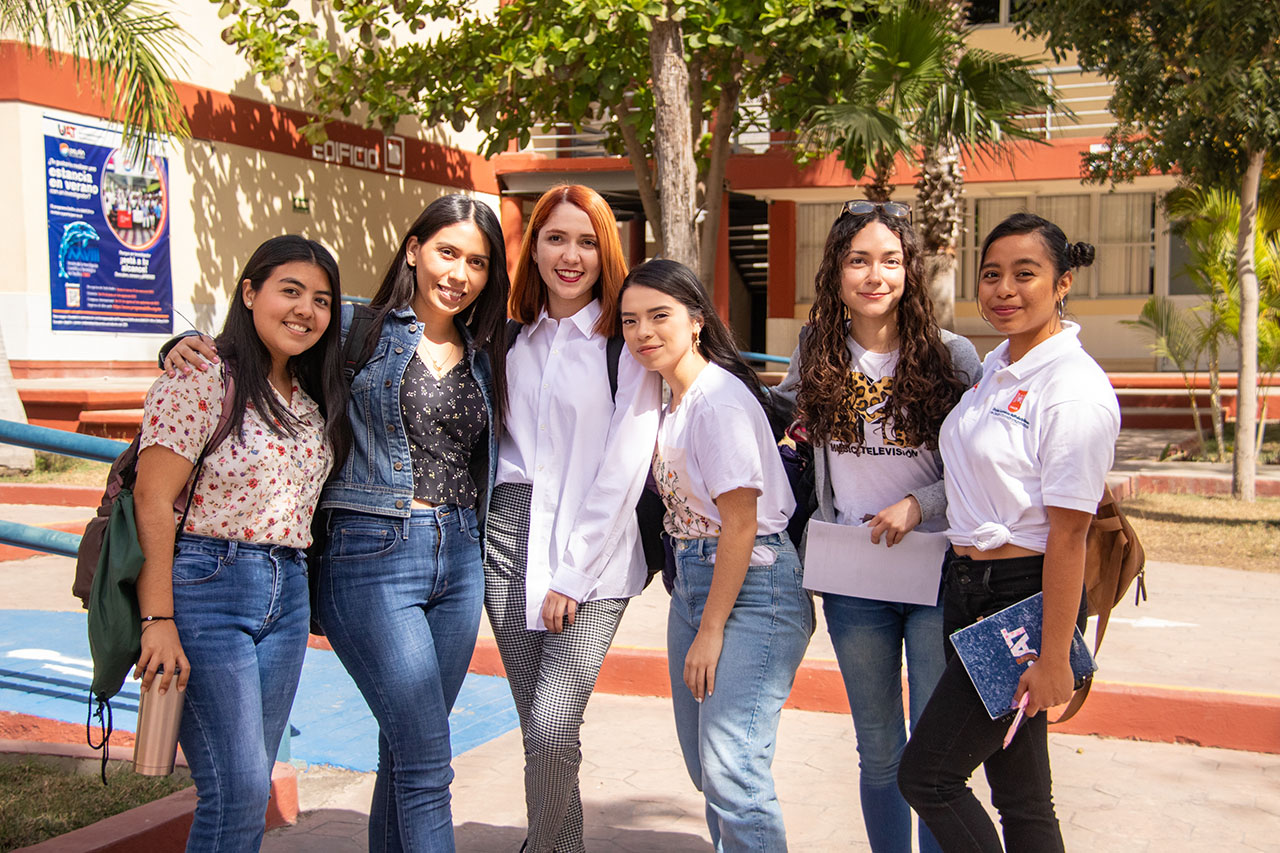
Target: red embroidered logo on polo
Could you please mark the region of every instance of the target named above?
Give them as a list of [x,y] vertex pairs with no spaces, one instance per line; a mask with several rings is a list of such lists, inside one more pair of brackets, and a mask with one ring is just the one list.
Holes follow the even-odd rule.
[[1027,394],[1026,389],[1020,389],[1014,396],[1008,406],[1008,412],[1015,413],[1019,411]]

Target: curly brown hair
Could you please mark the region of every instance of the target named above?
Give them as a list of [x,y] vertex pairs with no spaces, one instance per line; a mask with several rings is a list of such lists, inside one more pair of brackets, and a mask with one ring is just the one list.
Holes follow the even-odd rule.
[[849,312],[841,298],[842,267],[855,236],[872,221],[881,223],[898,237],[902,244],[905,286],[895,314],[900,341],[891,394],[884,403],[885,429],[891,424],[899,442],[936,450],[940,425],[966,388],[966,382],[957,374],[934,317],[932,300],[924,284],[923,264],[916,235],[907,219],[889,216],[879,209],[859,216],[843,212],[830,229],[815,282],[815,297],[801,349],[800,388],[797,400],[799,416],[815,444],[841,444],[859,446],[865,442],[863,418],[848,416],[855,391],[849,346]]

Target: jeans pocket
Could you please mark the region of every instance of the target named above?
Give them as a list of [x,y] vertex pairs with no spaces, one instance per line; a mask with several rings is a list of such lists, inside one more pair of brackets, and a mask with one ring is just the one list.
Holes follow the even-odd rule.
[[462,512],[459,521],[459,525],[463,532],[470,542],[478,544],[481,538],[478,522],[474,514],[469,512]]
[[331,561],[374,558],[387,554],[395,547],[399,534],[396,524],[375,518],[356,520],[342,520],[333,522],[330,531],[330,537],[325,557]]
[[189,549],[184,551],[180,549],[173,562],[172,581],[175,586],[194,585],[208,582],[217,578],[223,567],[223,557],[198,549]]

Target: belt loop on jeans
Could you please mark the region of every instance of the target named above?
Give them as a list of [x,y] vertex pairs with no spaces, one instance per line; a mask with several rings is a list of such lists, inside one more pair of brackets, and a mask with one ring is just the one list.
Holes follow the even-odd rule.
[[239,544],[237,540],[228,540],[226,554],[223,561],[228,564],[231,564],[235,562]]
[[402,519],[402,529],[401,534],[402,540],[407,541],[409,540],[410,525],[411,521],[411,516],[408,516]]

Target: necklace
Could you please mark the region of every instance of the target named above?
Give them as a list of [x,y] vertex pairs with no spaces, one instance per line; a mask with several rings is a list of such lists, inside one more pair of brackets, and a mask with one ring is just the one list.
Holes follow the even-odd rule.
[[455,343],[451,341],[444,344],[447,348],[438,361],[427,346],[428,340],[424,335],[416,351],[429,362],[434,376],[438,379],[443,376],[447,368],[452,366],[455,362]]

